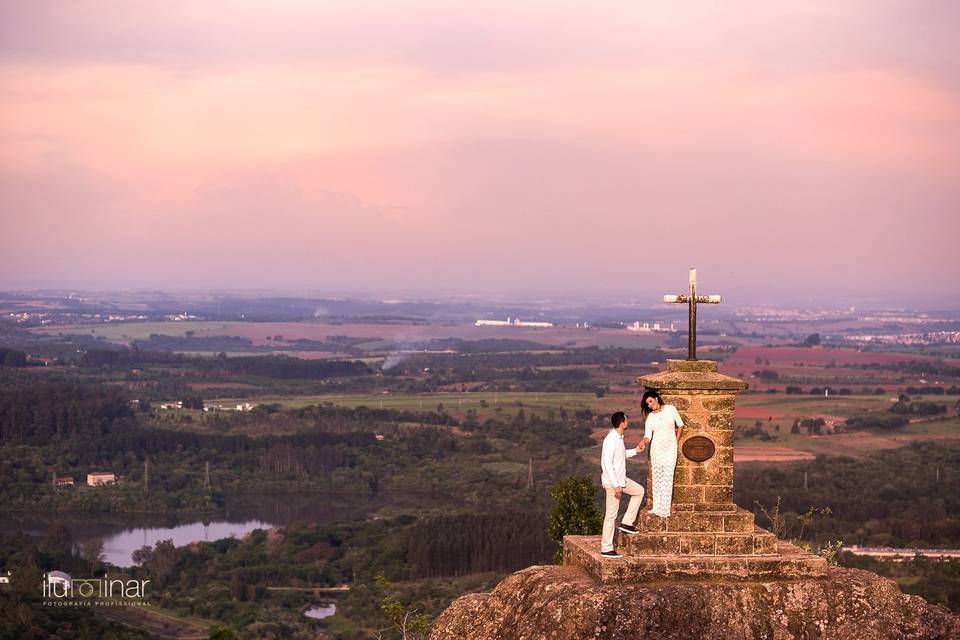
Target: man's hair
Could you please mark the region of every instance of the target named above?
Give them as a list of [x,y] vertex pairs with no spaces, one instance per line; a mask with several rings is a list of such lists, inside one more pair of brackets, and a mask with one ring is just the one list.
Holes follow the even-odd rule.
[[617,428],[627,419],[625,414],[623,411],[619,411],[612,414],[611,419],[614,428]]

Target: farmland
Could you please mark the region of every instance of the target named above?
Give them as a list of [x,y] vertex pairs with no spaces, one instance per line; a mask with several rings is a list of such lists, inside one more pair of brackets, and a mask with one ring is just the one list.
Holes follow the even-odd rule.
[[[313,624],[302,616],[310,595],[286,588],[303,584],[352,588],[339,596],[328,630],[353,629],[380,616],[374,576],[387,575],[433,614],[462,590],[494,583],[502,572],[550,559],[552,550],[543,530],[552,504],[548,488],[572,474],[595,478],[600,440],[608,433],[610,413],[623,409],[632,420],[625,440],[632,447],[643,434],[638,377],[662,370],[668,358],[685,358],[683,341],[617,329],[478,327],[462,322],[339,322],[319,319],[298,322],[192,321],[89,324],[35,327],[28,342],[32,361],[54,361],[4,371],[8,405],[42,432],[21,443],[18,420],[0,459],[5,502],[16,509],[110,511],[117,519],[141,511],[208,519],[253,495],[269,495],[269,506],[256,514],[273,528],[237,540],[165,550],[196,569],[182,578],[169,576],[159,604],[183,619],[229,623],[267,614],[293,629]],[[949,460],[960,448],[956,361],[937,353],[882,353],[830,346],[761,346],[764,337],[713,337],[700,350],[701,357],[718,359],[721,371],[748,381],[750,388],[737,397],[734,442],[737,502],[748,509],[783,498],[793,514],[815,505],[832,506],[840,517],[810,529],[817,542],[838,537],[862,543],[948,543],[951,517],[935,510],[937,526],[914,535],[907,526],[914,518],[876,496],[931,496],[928,480],[954,482]],[[373,505],[348,522],[299,525],[273,520],[301,495],[313,509],[333,496],[351,496]],[[496,545],[456,556],[454,569],[438,564],[432,543],[482,526],[482,539],[521,539],[524,545],[505,555]],[[51,489],[51,474],[79,479],[92,468],[108,467],[122,480],[108,488]],[[154,612],[134,612],[123,623],[143,628],[166,624]],[[250,558],[268,558],[269,573],[245,573]],[[83,419],[97,408],[116,418],[112,425]],[[630,473],[643,478],[648,465],[643,456],[630,460]],[[891,427],[847,428],[846,421],[866,418]],[[23,410],[33,397],[46,397],[48,413]],[[205,588],[229,584],[229,594],[209,598]],[[921,407],[926,413],[893,414],[893,407]],[[438,577],[451,570],[463,573],[462,584]],[[918,459],[936,461],[931,473],[916,468]],[[443,595],[423,600],[425,583]],[[148,563],[136,571],[155,572],[158,565]],[[56,353],[43,353],[48,343],[56,343]]]
[[464,340],[502,339],[525,340],[555,347],[617,346],[639,348],[651,348],[663,344],[664,334],[638,334],[619,329],[584,329],[559,326],[549,328],[476,326],[471,323],[328,323],[320,321],[304,322],[250,322],[181,321],[177,322],[143,322],[107,323],[100,325],[72,325],[46,326],[33,329],[36,333],[51,335],[81,334],[102,338],[115,344],[130,344],[138,340],[147,340],[152,335],[211,337],[227,336],[247,339],[256,347],[270,346],[296,350],[296,340],[324,341],[341,336],[366,339],[359,344],[374,350],[387,345],[417,343],[437,339],[454,338]]

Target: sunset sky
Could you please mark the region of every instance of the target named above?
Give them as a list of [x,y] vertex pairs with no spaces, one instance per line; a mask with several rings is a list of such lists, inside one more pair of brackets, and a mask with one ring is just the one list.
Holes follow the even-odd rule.
[[367,292],[651,295],[683,290],[688,266],[698,267],[705,288],[734,302],[919,304],[960,307],[960,2],[919,0],[650,2],[332,1],[28,1],[0,3],[0,232],[4,255],[0,287],[145,288],[190,289],[215,288]]

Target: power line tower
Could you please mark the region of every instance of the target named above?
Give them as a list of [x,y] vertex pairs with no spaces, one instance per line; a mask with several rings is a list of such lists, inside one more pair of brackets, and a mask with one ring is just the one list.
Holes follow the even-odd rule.
[[143,489],[145,495],[149,492],[149,459],[145,457],[144,462],[144,482]]
[[528,472],[527,489],[533,489],[534,484],[532,458],[530,456],[528,466]]
[[211,488],[209,470],[209,461],[206,461],[205,464],[204,488],[205,491],[209,493]]

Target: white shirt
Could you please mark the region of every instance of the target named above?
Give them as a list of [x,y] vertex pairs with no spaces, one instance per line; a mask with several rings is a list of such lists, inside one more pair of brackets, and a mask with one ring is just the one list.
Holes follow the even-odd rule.
[[601,456],[601,466],[602,472],[601,483],[604,488],[626,487],[626,472],[625,459],[637,455],[637,449],[625,449],[622,435],[615,429],[611,429],[603,441]]

